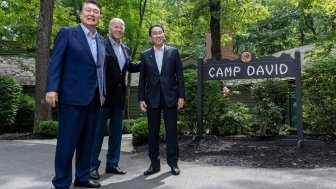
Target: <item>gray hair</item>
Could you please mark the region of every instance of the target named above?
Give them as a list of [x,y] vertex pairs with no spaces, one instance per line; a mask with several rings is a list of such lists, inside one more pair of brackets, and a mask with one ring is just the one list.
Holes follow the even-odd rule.
[[111,19],[109,23],[109,28],[113,23],[117,22],[122,23],[123,27],[123,30],[125,30],[125,25],[124,21],[120,18],[114,18],[112,19]]

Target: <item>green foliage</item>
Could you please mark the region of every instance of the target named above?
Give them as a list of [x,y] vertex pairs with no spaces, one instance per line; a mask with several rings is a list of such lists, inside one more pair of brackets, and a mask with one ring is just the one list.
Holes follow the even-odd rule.
[[[36,44],[36,31],[38,26],[39,8],[40,0],[17,0],[15,1],[4,1],[0,7],[0,15],[2,19],[0,21],[0,25],[4,27],[0,27],[0,38],[8,40],[16,41],[24,47],[27,48],[34,48]],[[54,38],[61,27],[77,24],[76,18],[78,18],[78,12],[76,15],[72,15],[71,12],[74,8],[65,6],[60,1],[56,1],[54,5],[53,23],[52,32],[53,33],[52,38]]]
[[42,121],[39,126],[39,133],[43,136],[49,137],[51,138],[55,138],[57,137],[58,123],[57,121]]
[[17,0],[15,1],[1,1],[7,3],[3,3],[0,7],[1,20],[0,22],[2,27],[0,29],[0,35],[2,39],[12,40],[17,41],[25,47],[31,48],[35,43],[39,9],[39,0]]
[[[134,146],[143,144],[147,142],[148,140],[148,126],[147,117],[141,117],[136,119],[132,128],[132,143]],[[164,142],[165,135],[165,131],[162,123],[164,123],[161,121],[160,131],[159,135],[161,143],[163,140]]]
[[189,128],[189,133],[196,133],[197,113],[196,114],[197,106],[197,93],[196,95],[197,87],[197,71],[193,69],[188,69],[184,70],[185,90],[185,105],[182,111],[178,113],[179,119],[183,124],[188,126]]
[[[199,57],[203,57],[204,55],[205,40],[204,33],[210,31],[210,15],[216,13],[210,13],[209,9],[211,1],[203,0],[195,0],[183,1],[168,0],[162,1],[161,5],[162,9],[156,8],[152,12],[160,16],[161,23],[163,23],[166,27],[167,38],[168,42],[180,48],[182,52]],[[255,23],[260,20],[264,19],[269,16],[269,14],[266,7],[255,1],[247,0],[243,3],[233,0],[226,1],[220,1],[222,9],[219,14],[221,23],[221,27],[226,33],[222,33],[222,44],[230,40],[232,35],[227,35],[229,34],[244,33],[248,25],[252,23]]]
[[[203,98],[203,121],[204,119],[203,128],[203,132],[214,134],[219,134],[218,125],[218,119],[222,114],[228,110],[228,103],[230,103],[227,97],[223,97],[221,82],[219,81],[204,81]],[[194,69],[187,69],[184,71],[185,83],[185,99],[186,103],[183,109],[183,111],[179,112],[179,120],[184,124],[188,125],[189,129],[189,132],[185,131],[185,125],[183,125],[185,133],[196,133],[197,113],[196,115],[197,107],[197,93],[196,95],[197,87],[197,71]]]
[[130,134],[132,130],[133,124],[134,126],[135,120],[133,119],[125,119],[123,120],[123,124],[122,133],[125,134]]
[[303,69],[303,118],[304,122],[308,123],[307,130],[312,133],[324,133],[333,134],[336,130],[336,87],[336,79],[335,75],[336,71],[336,58],[328,56],[318,57],[311,59],[307,64],[308,66]]
[[219,127],[218,120],[221,115],[229,110],[229,106],[230,102],[228,97],[223,95],[222,89],[222,85],[221,81],[217,80],[212,80],[208,81],[204,81],[203,108],[204,123],[203,124],[208,133],[218,135],[219,133]]
[[20,94],[22,90],[22,87],[18,84],[19,83],[10,76],[6,75],[2,75],[0,73],[0,124],[0,132],[3,127],[10,126],[14,121],[15,120],[15,116],[19,107],[20,101]]
[[[200,0],[178,1],[174,0],[158,1],[138,1],[134,0],[122,1],[99,0],[102,7],[101,20],[98,27],[98,31],[106,37],[108,33],[108,24],[110,19],[117,17],[124,19],[126,26],[125,36],[122,41],[137,53],[132,56],[137,57],[139,53],[149,47],[148,35],[147,33],[149,24],[159,23],[164,25],[166,31],[167,43],[176,46],[181,50],[182,54],[192,54],[196,56],[204,56],[204,44],[205,42],[204,33],[209,30],[209,23],[210,17],[208,1],[204,0]],[[1,24],[0,33],[2,39],[18,41],[25,47],[31,48],[34,47],[36,39],[36,31],[38,24],[39,8],[40,0],[17,0],[15,1],[4,1],[0,7]],[[221,1],[223,9],[221,19],[223,27],[228,31],[235,33],[241,33],[246,30],[246,26],[268,16],[267,9],[256,2],[252,0],[248,0],[243,3],[238,3],[234,0],[228,1]],[[52,37],[53,39],[61,27],[79,24],[79,8],[82,0],[60,0],[54,2],[53,24],[52,31]],[[229,38],[224,34],[224,42]]]
[[[252,117],[248,114],[250,113],[248,109],[244,107],[244,105],[240,103],[234,103],[228,99],[231,94],[224,96],[222,90],[222,83],[219,81],[204,81],[203,98],[203,124],[204,128],[203,133],[220,134],[234,134],[245,133],[251,130]],[[192,134],[196,133],[197,113],[196,115],[197,107],[197,70],[191,69],[184,70],[185,82],[186,103],[183,109],[183,111],[179,112],[179,116],[178,129],[179,133],[187,134],[191,133]]]
[[276,79],[265,79],[254,84],[251,89],[253,98],[256,102],[254,109],[255,113],[256,112],[258,123],[257,123],[260,127],[260,131],[259,131],[262,136],[266,135],[266,129],[271,134],[278,134],[280,127],[282,124],[283,117],[283,113],[287,105],[288,93],[288,85],[283,81]]
[[[108,27],[109,21],[113,18],[117,17],[123,19],[125,23],[125,31],[124,36],[122,40],[124,44],[128,45],[131,49],[132,53],[134,53],[132,56],[134,59],[139,57],[140,53],[149,47],[150,44],[148,38],[148,25],[159,22],[153,17],[158,17],[159,14],[155,14],[158,12],[166,12],[161,7],[157,1],[147,2],[145,5],[143,0],[140,2],[135,0],[123,1],[117,1],[101,0],[99,1],[102,6],[102,15],[99,27],[99,32],[104,36],[108,36]],[[145,17],[141,18],[142,13],[141,12],[143,9],[145,12],[144,16]]]
[[283,135],[286,136],[291,135],[295,135],[297,132],[295,128],[291,128],[289,125],[285,125],[285,124],[281,126],[279,131],[279,135]]
[[190,129],[188,124],[183,121],[179,120],[178,122],[177,120],[177,130],[178,134],[183,135],[190,134]]
[[260,1],[263,5],[267,6],[271,15],[270,17],[255,24],[249,26],[247,32],[239,34],[235,41],[236,49],[236,53],[240,55],[240,52],[248,50],[253,52],[258,56],[273,54],[280,51],[300,46],[318,42],[323,44],[335,41],[335,32],[334,28],[335,24],[334,13],[332,14],[325,10],[335,10],[335,3],[330,0],[325,1],[315,0],[308,1],[290,0],[286,0],[280,1],[276,0]]
[[219,124],[219,130],[221,135],[236,134],[240,134],[248,132],[251,130],[252,117],[249,113],[249,109],[243,106],[245,105],[241,104],[242,103],[231,104],[229,110],[222,115],[220,116],[218,124]]
[[69,26],[74,26],[78,24],[79,22],[79,8],[76,7],[76,8],[69,6],[65,6],[59,1],[55,1],[53,15],[52,35],[52,39],[51,41],[53,44],[54,38],[58,32],[62,27]]
[[19,101],[20,101],[17,113],[15,117],[15,121],[14,125],[17,126],[31,126],[34,124],[35,108],[35,101],[33,97],[24,94],[20,94],[19,97]]

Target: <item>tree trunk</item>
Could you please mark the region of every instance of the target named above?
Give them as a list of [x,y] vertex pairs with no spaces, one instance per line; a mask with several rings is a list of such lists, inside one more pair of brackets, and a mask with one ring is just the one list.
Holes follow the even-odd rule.
[[35,133],[38,131],[40,122],[42,121],[51,119],[51,110],[44,100],[45,96],[44,89],[46,80],[47,70],[50,53],[50,40],[52,28],[52,20],[53,12],[54,0],[40,0],[40,9],[39,22],[36,40],[36,77],[35,82],[36,80],[35,91],[35,104],[36,102],[35,111],[34,127],[33,132]]
[[[145,10],[147,2],[147,0],[140,0],[139,5],[139,15],[140,13],[139,22],[139,27],[137,31],[135,44],[134,45],[132,49],[132,59],[134,60],[135,55],[137,51],[139,42],[140,34],[140,29],[142,26],[143,21],[144,17]],[[132,75],[130,72],[128,75],[127,81],[127,85],[125,103],[125,118],[130,119],[130,105],[129,107],[130,101],[130,95],[131,85]]]
[[221,59],[221,42],[220,23],[220,17],[221,5],[220,0],[209,0],[210,11],[211,19],[210,17],[210,22],[211,42],[211,50],[212,58],[214,58],[217,60]]

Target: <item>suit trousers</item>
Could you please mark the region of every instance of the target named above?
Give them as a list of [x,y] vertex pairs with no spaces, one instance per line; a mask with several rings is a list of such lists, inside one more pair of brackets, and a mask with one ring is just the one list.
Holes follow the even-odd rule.
[[160,127],[161,121],[161,114],[163,110],[166,139],[167,150],[166,155],[167,162],[170,167],[177,166],[177,162],[179,157],[179,149],[177,135],[177,106],[169,107],[161,100],[161,105],[157,108],[147,108],[148,126],[149,137],[148,138],[148,147],[149,157],[151,161],[151,166],[156,167],[154,168],[160,167],[159,136]]
[[53,185],[60,188],[70,186],[72,182],[72,161],[75,151],[76,151],[75,179],[79,181],[86,181],[90,179],[89,173],[90,165],[90,157],[95,129],[98,118],[100,106],[98,90],[96,90],[94,97],[88,105],[84,106],[79,106],[64,104],[59,104],[59,123],[57,137],[57,143],[55,157],[55,175],[52,181]]
[[106,129],[108,119],[110,119],[109,124],[108,130],[109,134],[108,143],[108,149],[106,157],[107,158],[106,165],[107,168],[114,166],[118,166],[120,158],[121,145],[122,135],[122,131],[123,109],[119,106],[117,106],[112,109],[105,107],[101,109],[99,116],[99,120],[97,126],[91,157],[91,167],[89,171],[98,170],[101,163],[99,159],[99,155],[101,151],[103,141]]

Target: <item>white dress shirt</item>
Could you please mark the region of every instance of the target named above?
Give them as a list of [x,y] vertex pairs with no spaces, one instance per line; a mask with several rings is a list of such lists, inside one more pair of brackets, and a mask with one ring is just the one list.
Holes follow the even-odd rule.
[[155,57],[157,65],[159,72],[160,74],[161,72],[162,65],[164,50],[164,44],[161,49],[160,47],[159,49],[154,46]]
[[110,37],[109,38],[109,39],[112,45],[114,51],[117,57],[120,69],[121,70],[122,70],[124,66],[126,61],[125,56],[120,43],[118,43],[115,41]]
[[97,43],[96,38],[97,32],[93,33],[92,33],[82,24],[80,24],[85,34],[87,40],[90,47],[91,52],[95,62],[97,65]]

